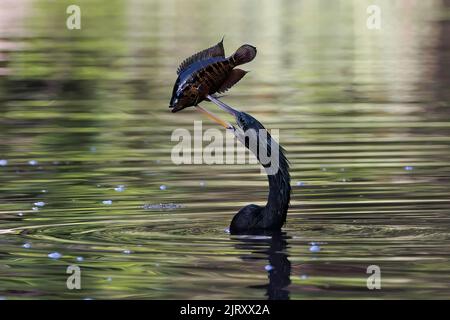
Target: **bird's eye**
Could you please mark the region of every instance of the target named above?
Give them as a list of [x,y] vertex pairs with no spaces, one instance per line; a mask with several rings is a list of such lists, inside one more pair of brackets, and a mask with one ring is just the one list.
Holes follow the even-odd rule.
[[239,126],[242,127],[243,127],[243,123],[244,124],[241,117],[239,116],[238,115],[237,121]]

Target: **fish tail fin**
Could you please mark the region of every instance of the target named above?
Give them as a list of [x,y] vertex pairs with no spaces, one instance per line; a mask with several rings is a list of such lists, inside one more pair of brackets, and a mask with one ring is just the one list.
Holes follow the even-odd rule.
[[235,65],[241,65],[247,63],[251,61],[255,58],[257,51],[255,47],[247,44],[245,44],[236,50],[236,52],[231,56],[232,60],[234,60]]

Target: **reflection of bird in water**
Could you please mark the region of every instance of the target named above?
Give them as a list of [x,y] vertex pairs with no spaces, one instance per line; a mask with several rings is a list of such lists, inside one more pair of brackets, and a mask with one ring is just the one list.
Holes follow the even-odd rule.
[[[237,125],[236,127],[222,120],[207,110],[197,106],[197,110],[201,111],[214,121],[232,132],[248,149],[254,153],[258,160],[264,167],[268,175],[269,187],[269,193],[267,203],[264,207],[253,204],[248,205],[241,209],[234,217],[230,226],[230,232],[234,234],[239,233],[244,233],[255,230],[280,230],[285,222],[290,199],[291,188],[290,183],[289,164],[287,159],[284,154],[284,151],[266,130],[262,124],[253,117],[245,112],[241,112],[225,104],[209,94],[207,98],[221,108],[235,117]],[[262,159],[263,156],[267,156],[267,158]]]
[[[241,242],[236,245],[237,249],[251,250],[253,254],[240,257],[244,260],[263,259],[268,259],[268,263],[269,283],[265,285],[253,286],[250,288],[266,289],[266,295],[269,300],[285,300],[289,299],[289,291],[287,287],[291,283],[290,279],[291,269],[291,264],[288,259],[288,255],[285,251],[288,245],[286,239],[287,239],[286,234],[279,231],[270,232],[260,233],[255,237],[237,238]],[[269,248],[261,250],[261,244],[267,244]],[[267,255],[263,258],[259,257],[255,258],[255,254],[262,254]]]

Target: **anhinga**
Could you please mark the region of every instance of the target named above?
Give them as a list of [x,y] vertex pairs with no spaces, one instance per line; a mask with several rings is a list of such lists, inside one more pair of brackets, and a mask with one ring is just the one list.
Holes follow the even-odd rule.
[[[253,204],[248,205],[239,210],[232,220],[229,231],[233,234],[251,233],[263,230],[280,230],[285,222],[290,199],[291,188],[290,184],[289,163],[286,157],[283,149],[270,135],[262,124],[252,116],[244,112],[239,111],[225,104],[213,96],[208,95],[207,98],[234,117],[236,121],[237,127],[233,126],[200,106],[195,107],[200,111],[205,114],[214,121],[227,129],[232,131],[239,141],[245,145],[256,157],[264,167],[268,176],[269,188],[269,192],[266,206],[260,206]],[[268,157],[274,154],[277,155],[277,159],[270,159],[278,161],[274,170],[273,168],[273,162],[261,161],[261,148],[265,151]],[[249,143],[252,139],[257,143]],[[257,134],[262,132],[265,134]]]

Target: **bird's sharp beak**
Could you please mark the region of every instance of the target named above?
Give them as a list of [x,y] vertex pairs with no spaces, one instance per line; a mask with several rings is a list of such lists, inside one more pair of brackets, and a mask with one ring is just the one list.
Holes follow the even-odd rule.
[[219,100],[214,97],[215,96],[208,95],[207,98],[212,102],[221,108],[221,109],[230,114],[234,117],[236,118],[239,112],[240,111],[238,111],[231,107]]
[[209,118],[218,124],[222,126],[226,129],[232,129],[233,127],[231,124],[221,119],[217,116],[211,112],[198,105],[195,107],[197,108],[195,109],[204,114]]

